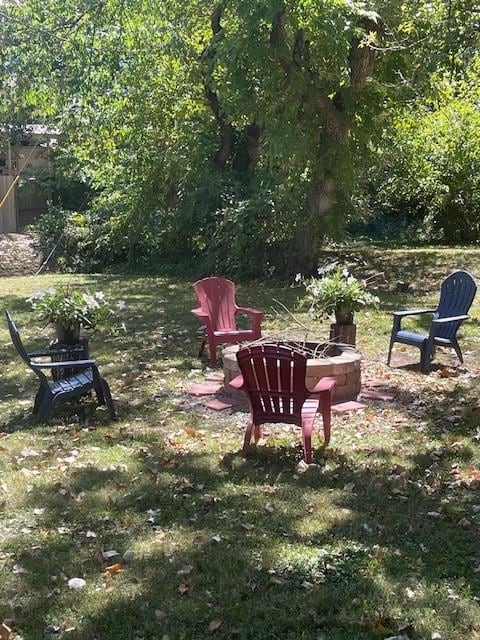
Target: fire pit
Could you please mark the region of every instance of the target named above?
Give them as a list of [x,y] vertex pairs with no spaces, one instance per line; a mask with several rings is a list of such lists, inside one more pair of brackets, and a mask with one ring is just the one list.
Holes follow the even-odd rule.
[[[327,376],[336,379],[336,386],[334,392],[334,403],[344,402],[356,399],[361,389],[361,355],[351,347],[338,344],[306,343],[305,346],[308,350],[309,355],[314,351],[318,356],[308,358],[307,365],[306,384],[307,388],[313,388],[320,378]],[[224,389],[227,395],[241,399],[245,398],[244,394],[230,386],[229,382],[241,373],[236,358],[236,352],[241,348],[238,344],[226,348],[222,351],[224,375]],[[289,346],[288,340],[284,345]]]

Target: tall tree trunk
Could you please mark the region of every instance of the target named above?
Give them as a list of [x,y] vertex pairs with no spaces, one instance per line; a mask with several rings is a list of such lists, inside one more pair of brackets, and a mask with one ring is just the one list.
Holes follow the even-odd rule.
[[[360,46],[360,40],[353,40],[350,53],[350,87],[341,90],[331,98],[327,96],[317,96],[315,108],[323,124],[318,143],[316,167],[313,171],[305,204],[305,214],[297,225],[294,241],[294,249],[290,261],[290,269],[298,272],[312,273],[317,266],[318,254],[323,235],[322,231],[328,228],[328,222],[332,217],[337,199],[340,160],[348,153],[352,116],[346,112],[345,103],[346,93],[354,108],[360,89],[373,70],[375,53],[369,46]],[[308,42],[306,52],[299,57],[299,52],[305,51],[304,35],[298,32],[294,52],[294,61],[297,66],[302,57],[308,56]],[[361,26],[368,32],[378,29],[378,25],[370,20],[364,20]]]

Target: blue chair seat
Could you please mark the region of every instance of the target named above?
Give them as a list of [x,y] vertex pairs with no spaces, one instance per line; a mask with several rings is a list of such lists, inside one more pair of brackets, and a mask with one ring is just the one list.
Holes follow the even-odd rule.
[[95,386],[93,368],[88,368],[76,374],[67,378],[58,380],[54,383],[50,383],[50,390],[53,395],[60,394],[73,393],[75,394],[80,391],[87,391]]
[[428,336],[424,334],[421,334],[414,332],[406,330],[401,330],[396,333],[396,341],[403,343],[414,345],[421,345],[424,341],[428,340]]

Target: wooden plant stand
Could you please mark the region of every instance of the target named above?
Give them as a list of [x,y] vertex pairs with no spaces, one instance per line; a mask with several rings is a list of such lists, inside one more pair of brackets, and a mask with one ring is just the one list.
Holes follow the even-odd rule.
[[[63,362],[89,359],[89,344],[87,338],[81,338],[79,341],[73,344],[66,344],[53,341],[50,345],[50,350],[52,350],[51,361],[54,362]],[[55,381],[66,378],[75,374],[75,370],[71,368],[52,369],[52,376]]]
[[331,324],[330,329],[330,340],[340,343],[347,344],[355,346],[356,342],[356,324]]

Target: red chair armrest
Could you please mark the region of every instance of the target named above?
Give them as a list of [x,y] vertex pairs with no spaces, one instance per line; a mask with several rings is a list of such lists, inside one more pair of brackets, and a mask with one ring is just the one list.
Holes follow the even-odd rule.
[[245,313],[252,316],[258,316],[263,317],[264,314],[263,311],[258,310],[253,308],[245,307],[237,307],[236,312],[237,313]]
[[322,377],[317,383],[313,389],[309,391],[311,394],[315,394],[327,391],[331,391],[336,384],[336,379],[328,377]]
[[205,319],[209,318],[208,313],[204,312],[201,308],[191,309],[192,314],[201,319]]
[[236,389],[241,389],[244,385],[244,380],[242,375],[238,375],[228,383],[228,384]]

